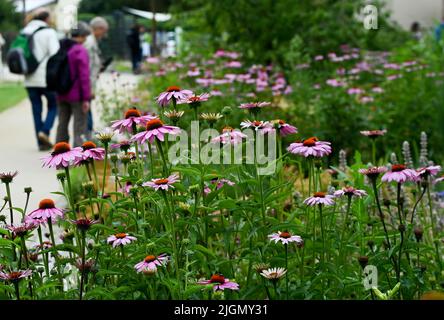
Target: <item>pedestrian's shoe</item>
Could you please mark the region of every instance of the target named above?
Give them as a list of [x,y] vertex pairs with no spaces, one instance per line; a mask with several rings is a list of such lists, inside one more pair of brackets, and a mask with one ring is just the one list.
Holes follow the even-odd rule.
[[[47,134],[43,132],[39,132],[38,135],[38,140],[40,145],[43,146],[47,147],[52,148],[53,146],[48,135]],[[50,149],[45,149],[48,150]]]

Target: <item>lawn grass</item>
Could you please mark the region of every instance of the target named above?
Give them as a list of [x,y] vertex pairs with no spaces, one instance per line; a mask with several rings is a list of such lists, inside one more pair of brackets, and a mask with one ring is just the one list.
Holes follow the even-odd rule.
[[0,113],[11,107],[17,104],[25,98],[27,94],[25,89],[21,83],[5,82],[7,83],[0,83]]

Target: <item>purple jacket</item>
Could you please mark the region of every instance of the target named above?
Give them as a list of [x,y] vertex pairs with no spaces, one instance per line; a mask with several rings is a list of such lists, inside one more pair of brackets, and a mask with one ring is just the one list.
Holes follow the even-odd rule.
[[71,78],[74,82],[72,87],[68,94],[58,95],[58,100],[62,102],[79,102],[90,101],[92,97],[90,79],[89,58],[87,50],[80,44],[76,43],[69,49],[68,54],[68,58],[71,75]]

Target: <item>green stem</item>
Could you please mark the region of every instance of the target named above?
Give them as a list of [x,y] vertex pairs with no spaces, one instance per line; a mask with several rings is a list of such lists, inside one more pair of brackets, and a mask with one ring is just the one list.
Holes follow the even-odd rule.
[[58,276],[60,284],[60,290],[63,291],[63,279],[60,267],[60,263],[58,255],[56,248],[55,249],[56,244],[54,236],[53,227],[51,218],[49,218],[48,221],[48,226],[50,231],[50,235],[52,244],[52,250],[54,257],[56,263]]

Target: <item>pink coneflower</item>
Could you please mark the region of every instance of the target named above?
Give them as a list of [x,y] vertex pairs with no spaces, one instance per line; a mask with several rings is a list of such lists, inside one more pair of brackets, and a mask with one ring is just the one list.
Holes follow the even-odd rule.
[[224,178],[220,179],[216,179],[212,180],[212,183],[216,184],[216,188],[219,189],[223,187],[226,184],[230,186],[234,186],[236,184],[232,181]]
[[405,165],[399,164],[395,164],[391,166],[391,171],[386,172],[382,177],[381,181],[386,182],[393,182],[402,183],[410,181],[413,182],[418,180],[418,174],[415,170],[407,168]]
[[26,222],[23,222],[25,223],[16,226],[12,225],[7,226],[7,229],[11,231],[14,237],[25,237],[28,233],[30,231],[34,230],[36,227],[36,225],[34,221],[30,221]]
[[111,145],[110,147],[113,149],[119,149],[124,152],[126,153],[131,147],[131,142],[127,140],[124,140],[118,143],[112,144]]
[[384,91],[384,89],[380,87],[373,87],[372,90],[372,92],[377,93],[383,93]]
[[15,172],[6,172],[0,173],[0,181],[3,183],[8,184],[12,182],[14,178],[18,175],[18,171],[13,171]]
[[66,142],[59,142],[55,144],[52,154],[48,156],[42,158],[43,162],[43,167],[56,167],[56,169],[60,169],[69,167],[72,163],[74,161],[78,159],[82,159],[82,148],[79,147],[73,148]]
[[150,187],[156,190],[157,191],[160,189],[166,191],[171,188],[174,189],[174,188],[173,184],[179,181],[179,177],[177,174],[173,174],[166,178],[153,179],[150,181],[146,182],[141,185],[145,187]]
[[144,258],[144,260],[136,264],[134,267],[138,273],[139,272],[152,271],[157,270],[157,267],[160,266],[166,265],[168,258],[166,254],[162,254],[158,256],[153,255],[149,255]]
[[86,274],[92,271],[95,265],[96,265],[96,261],[93,259],[87,259],[83,264],[81,258],[78,258],[75,262],[75,264],[79,271],[82,273],[84,272]]
[[426,178],[430,176],[436,176],[441,170],[441,166],[437,165],[439,166],[429,166],[422,168],[420,168],[416,170],[419,176],[423,178]]
[[147,140],[152,144],[156,137],[158,139],[161,141],[164,141],[164,134],[170,134],[175,135],[180,133],[181,129],[179,127],[166,125],[159,119],[154,119],[147,122],[146,127],[146,131],[137,134],[132,137],[130,141],[136,141],[140,144],[144,144]]
[[315,192],[314,195],[304,200],[303,203],[310,206],[323,205],[330,206],[334,204],[334,196],[326,194],[327,193],[321,192]]
[[156,99],[157,103],[161,106],[164,107],[168,105],[170,101],[174,100],[175,101],[185,100],[187,98],[192,95],[193,95],[193,92],[189,90],[183,90],[179,87],[175,86],[171,86],[166,89],[166,91],[161,93]]
[[105,149],[100,147],[97,147],[96,144],[91,141],[88,141],[82,144],[83,154],[83,160],[87,160],[91,159],[95,160],[100,161],[104,160],[105,156]]
[[366,191],[362,190],[356,189],[353,187],[345,187],[340,190],[335,191],[334,194],[335,197],[347,196],[350,197],[354,196],[360,198],[367,195]]
[[56,221],[60,218],[63,218],[64,214],[62,210],[55,207],[55,202],[51,199],[42,199],[39,204],[39,208],[29,213],[25,218],[25,223],[36,223],[34,224],[45,223],[50,218],[52,223]]
[[221,274],[215,274],[214,276],[213,274],[209,280],[205,280],[199,281],[196,283],[203,285],[207,285],[211,284],[214,285],[213,288],[214,291],[227,289],[234,290],[239,290],[239,286],[237,283],[230,281]]
[[342,82],[336,79],[328,79],[326,82],[327,85],[334,87],[341,87],[345,86],[345,82]]
[[80,218],[76,220],[69,220],[74,224],[75,224],[80,231],[85,232],[89,230],[92,225],[99,223],[99,221],[88,218]]
[[129,195],[130,191],[133,187],[133,184],[129,181],[128,180],[125,184],[125,186],[119,191],[122,192],[127,195]]
[[347,91],[347,92],[349,95],[353,95],[357,94],[358,95],[364,93],[364,90],[359,88],[349,88]]
[[444,181],[444,175],[442,175],[442,176],[434,180],[434,183],[438,183]]
[[282,137],[284,137],[288,135],[297,133],[298,131],[299,130],[295,127],[289,124],[287,124],[284,120],[280,120],[274,120],[273,122],[277,128],[279,133]]
[[359,101],[364,104],[369,103],[374,101],[374,98],[372,97],[366,96],[364,96],[360,98]]
[[223,94],[219,89],[215,88],[214,88],[210,91],[210,95],[213,96],[223,96]]
[[249,103],[245,103],[240,105],[239,108],[242,109],[258,109],[269,106],[272,104],[269,102],[251,102]]
[[123,246],[129,244],[133,241],[135,241],[138,239],[137,238],[126,233],[117,233],[117,234],[109,236],[107,239],[107,241],[110,245],[111,243],[114,249],[117,246],[121,245]]
[[283,231],[283,232],[278,231],[277,233],[274,233],[270,235],[268,235],[268,237],[270,240],[271,241],[275,241],[275,243],[282,242],[282,244],[288,244],[292,242],[296,242],[298,244],[304,243],[301,237],[296,235],[292,235],[291,233],[287,231]]
[[272,125],[270,122],[266,121],[259,121],[255,120],[255,121],[246,120],[240,123],[242,129],[248,128],[251,128],[262,133],[266,133],[272,131],[273,129]]
[[359,169],[359,173],[360,173],[367,176],[370,180],[375,181],[377,181],[376,180],[380,174],[384,173],[388,170],[384,167],[370,167],[366,169]]
[[291,144],[287,149],[290,153],[301,155],[305,157],[313,156],[316,157],[322,157],[328,155],[332,152],[331,144],[330,142],[320,141],[315,137],[311,137],[301,142],[296,142]]
[[385,135],[385,133],[388,131],[384,129],[385,130],[376,130],[360,131],[360,134],[371,138],[377,138],[377,137]]
[[125,131],[129,133],[133,133],[136,126],[141,125],[145,125],[149,121],[156,118],[156,117],[149,115],[142,115],[138,109],[134,107],[125,112],[124,119],[120,120],[116,120],[111,122],[112,123],[111,128],[116,131],[120,133],[124,133]]
[[238,61],[229,61],[231,62],[227,62],[225,65],[226,68],[240,68],[242,67],[242,63]]
[[226,144],[228,143],[234,145],[240,143],[242,143],[242,140],[248,136],[239,131],[227,126],[223,129],[222,134],[216,137],[211,140],[213,143],[219,143]]
[[39,244],[35,245],[35,247],[38,251],[41,250],[47,250],[53,247],[52,243],[48,241],[45,241],[41,244]]
[[207,101],[209,100],[210,94],[206,93],[202,93],[204,94],[190,96],[183,100],[178,101],[177,103],[179,104],[183,104],[198,105],[202,102]]
[[0,272],[0,279],[10,282],[15,283],[19,282],[22,279],[28,277],[32,274],[32,270],[27,269],[29,270],[17,271],[12,271],[8,273],[6,272]]

